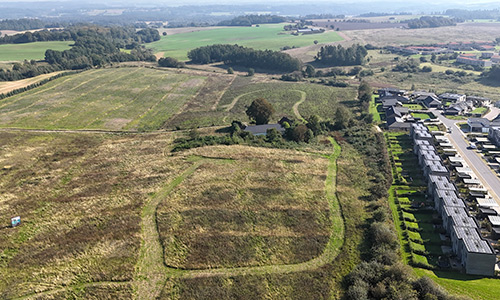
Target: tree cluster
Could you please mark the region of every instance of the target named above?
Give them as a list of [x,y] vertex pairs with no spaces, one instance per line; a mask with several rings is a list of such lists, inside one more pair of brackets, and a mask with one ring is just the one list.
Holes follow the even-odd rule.
[[340,45],[335,46],[330,45],[321,47],[315,58],[316,60],[328,65],[337,66],[362,65],[365,61],[365,58],[368,53],[365,47],[358,45],[354,45],[350,47],[346,48]]
[[179,68],[183,68],[185,67],[185,63],[178,60],[174,58],[170,57],[166,57],[164,58],[160,58],[158,61],[159,66],[164,67]]
[[370,103],[372,99],[372,91],[371,87],[368,82],[364,81],[362,81],[359,86],[358,89],[358,99],[359,99],[362,110],[369,113],[369,109]]
[[5,36],[0,38],[0,44],[12,44],[27,43],[43,41],[69,41],[74,40],[74,36],[72,36],[70,30],[59,30],[53,29],[51,30],[44,30],[33,32],[28,32],[12,35]]
[[236,45],[219,44],[196,48],[188,52],[188,56],[191,61],[195,63],[204,64],[216,62],[221,62],[253,68],[260,68],[279,71],[293,71],[300,70],[301,62],[297,59],[292,57],[288,54],[277,51],[267,50],[257,50]]
[[239,16],[234,18],[230,20],[226,20],[222,21],[217,24],[219,26],[250,26],[256,24],[263,24],[282,23],[287,21],[286,17],[274,15],[245,15]]
[[496,83],[500,84],[500,66],[496,65],[493,65],[491,69],[488,71],[483,73],[482,75],[486,78]]
[[6,69],[0,68],[0,81],[14,81],[37,76],[43,74],[45,74],[61,70],[61,66],[53,65],[39,64],[33,60],[31,61],[25,61],[22,63],[15,63],[11,69]]
[[420,70],[419,65],[420,65],[419,62],[413,59],[408,59],[397,64],[392,70],[392,71],[396,72],[415,73],[419,71]]
[[463,20],[461,20],[454,18],[450,18],[439,16],[422,16],[422,17],[415,19],[408,20],[408,27],[412,29],[425,28],[430,28],[446,26],[454,26],[459,22],[463,22]]

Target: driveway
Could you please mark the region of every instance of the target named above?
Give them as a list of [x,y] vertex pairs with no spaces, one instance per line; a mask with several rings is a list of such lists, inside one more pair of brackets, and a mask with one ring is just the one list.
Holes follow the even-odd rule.
[[500,204],[500,179],[475,150],[466,149],[469,145],[469,143],[466,139],[465,135],[455,123],[462,122],[464,120],[451,120],[444,117],[441,112],[437,110],[433,110],[433,112],[448,128],[452,128],[452,133],[446,135],[454,145],[458,152],[464,159],[475,173],[478,178],[489,191],[492,197]]

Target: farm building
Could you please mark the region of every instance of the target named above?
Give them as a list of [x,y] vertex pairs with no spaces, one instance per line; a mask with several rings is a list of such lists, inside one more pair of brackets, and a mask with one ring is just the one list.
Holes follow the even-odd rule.
[[485,67],[491,67],[492,65],[492,61],[490,60],[483,60],[466,56],[464,55],[460,55],[456,60],[457,63],[459,63],[476,66]]

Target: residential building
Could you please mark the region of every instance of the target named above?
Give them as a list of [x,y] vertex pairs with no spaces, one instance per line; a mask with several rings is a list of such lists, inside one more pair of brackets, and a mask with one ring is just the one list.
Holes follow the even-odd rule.
[[500,147],[500,126],[498,127],[491,127],[489,128],[488,137],[491,141],[493,143],[498,147]]
[[252,133],[254,135],[267,135],[267,130],[272,129],[276,129],[278,132],[283,133],[285,132],[285,128],[283,127],[279,124],[266,124],[262,125],[250,125],[245,128],[244,131]]
[[475,96],[467,96],[466,99],[466,101],[472,101],[472,105],[476,107],[480,107],[487,106],[491,104],[491,99],[483,97]]
[[444,94],[439,95],[439,99],[443,102],[455,102],[453,103],[461,102],[466,100],[466,95],[460,94],[446,93],[442,93]]
[[468,118],[467,122],[469,126],[469,131],[472,132],[477,132],[488,133],[489,131],[490,126],[490,122],[488,119],[484,118]]
[[422,95],[417,98],[417,103],[419,103],[428,108],[436,108],[441,106],[442,104],[442,103],[437,96],[433,95],[427,95],[429,96]]
[[452,248],[460,260],[467,274],[493,276],[495,271],[496,257],[494,250],[488,242],[482,239],[478,228],[470,227],[464,227],[454,226],[451,233]]

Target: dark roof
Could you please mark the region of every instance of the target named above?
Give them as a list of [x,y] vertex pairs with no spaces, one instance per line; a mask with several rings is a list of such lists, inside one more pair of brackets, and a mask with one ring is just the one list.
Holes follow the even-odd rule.
[[490,122],[488,119],[484,118],[469,118],[468,121],[469,126],[474,127],[485,128],[489,128],[490,124]]
[[435,96],[420,96],[420,97],[416,99],[424,103],[424,105],[428,107],[431,105],[440,105],[441,103],[441,101]]
[[393,116],[386,118],[387,126],[388,128],[399,129],[409,129],[411,125],[410,123],[405,123],[401,118]]
[[394,107],[395,106],[391,106],[386,109],[386,118],[393,116],[397,117],[401,117],[402,116],[401,112]]
[[279,124],[266,124],[262,125],[252,125],[248,126],[243,130],[251,133],[254,135],[264,135],[266,134],[268,129],[272,129],[273,128],[279,131],[279,132],[283,132],[286,130]]
[[383,107],[396,106],[399,104],[397,99],[393,98],[384,98],[383,97],[382,102]]

